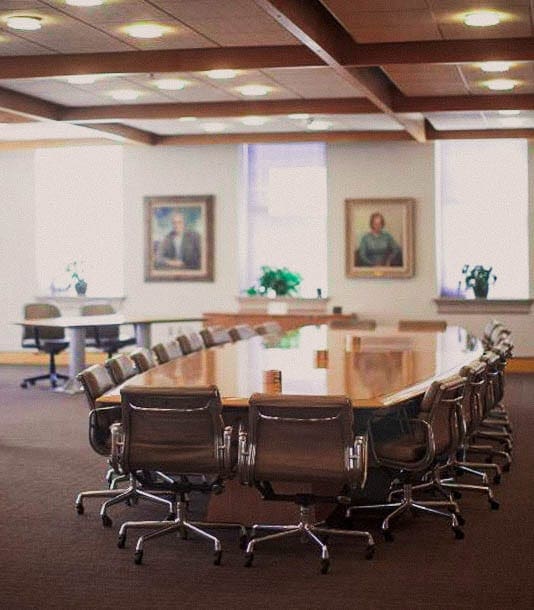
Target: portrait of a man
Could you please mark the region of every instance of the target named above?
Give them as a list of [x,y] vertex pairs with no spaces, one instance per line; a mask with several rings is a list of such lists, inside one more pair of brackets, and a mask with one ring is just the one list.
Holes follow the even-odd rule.
[[145,253],[145,280],[150,281],[186,281],[213,280],[213,196],[177,196],[175,197],[149,197],[145,199],[146,242]]
[[345,203],[346,221],[346,273],[348,277],[399,277],[411,277],[413,273],[413,225],[414,201],[410,199],[347,199]]

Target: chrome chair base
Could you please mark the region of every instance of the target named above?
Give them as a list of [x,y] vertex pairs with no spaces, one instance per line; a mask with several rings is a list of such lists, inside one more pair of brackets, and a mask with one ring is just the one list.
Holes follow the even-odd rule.
[[155,532],[141,536],[137,541],[134,558],[135,565],[141,564],[144,552],[144,545],[146,541],[174,533],[179,533],[182,539],[187,539],[189,530],[201,537],[211,541],[214,545],[214,565],[220,565],[222,556],[222,547],[219,539],[198,526],[203,526],[212,529],[240,528],[240,545],[243,549],[248,539],[247,531],[243,524],[235,523],[228,523],[189,521],[187,517],[187,509],[188,501],[183,497],[176,504],[176,516],[173,520],[159,521],[137,521],[125,522],[120,527],[117,544],[120,549],[125,547],[128,529],[158,529]]
[[[330,559],[327,545],[316,534],[322,534],[326,536],[335,535],[354,537],[362,537],[367,539],[366,558],[370,559],[374,556],[375,546],[373,538],[369,532],[354,530],[344,530],[325,527],[319,524],[314,524],[310,522],[310,517],[311,509],[307,506],[300,506],[300,520],[298,524],[290,525],[255,524],[252,528],[252,536],[246,548],[245,557],[245,566],[250,567],[253,562],[255,546],[263,542],[293,536],[301,536],[313,542],[321,548],[321,573],[328,573],[330,566]],[[270,530],[276,532],[271,534],[257,538],[255,537],[257,529]]]

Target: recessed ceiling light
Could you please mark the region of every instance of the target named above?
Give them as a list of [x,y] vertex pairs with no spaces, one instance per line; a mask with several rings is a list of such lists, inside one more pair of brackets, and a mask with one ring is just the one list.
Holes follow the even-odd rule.
[[257,116],[246,116],[241,118],[241,122],[246,125],[252,126],[256,126],[265,124],[268,120],[268,118],[267,117]]
[[485,85],[491,90],[500,91],[505,91],[512,90],[517,85],[516,81],[508,79],[493,79],[495,80],[486,81]]
[[137,99],[141,95],[139,91],[128,89],[124,89],[122,90],[117,90],[110,92],[111,97],[117,100],[123,101],[127,101]]
[[148,22],[140,22],[125,27],[124,30],[131,36],[135,38],[148,39],[159,38],[166,32],[168,28],[159,24]]
[[247,96],[263,96],[268,94],[272,89],[270,87],[263,85],[246,85],[236,88],[242,95]]
[[162,90],[180,90],[186,87],[190,82],[181,79],[175,78],[171,78],[169,79],[162,79],[154,81],[156,87]]
[[465,25],[472,27],[486,27],[496,25],[501,21],[500,15],[493,11],[480,10],[482,11],[477,11],[466,14],[463,19]]
[[217,80],[233,79],[237,76],[238,72],[237,70],[229,69],[217,69],[211,70],[205,73],[209,78]]
[[294,114],[289,114],[288,117],[289,119],[298,120],[306,120],[310,118],[310,115],[307,113],[292,113]]
[[178,119],[178,121],[183,122],[193,122],[197,120],[197,118],[193,116],[183,116]]
[[520,110],[508,109],[498,110],[498,114],[502,116],[515,116],[519,115],[521,111]]
[[509,70],[511,66],[511,62],[501,61],[490,61],[484,62],[479,64],[480,68],[485,72],[505,72]]
[[315,119],[310,121],[307,126],[307,129],[311,130],[316,131],[326,130],[330,128],[332,124],[331,122],[324,120]]
[[226,130],[227,126],[225,123],[219,122],[210,122],[208,123],[204,123],[202,126],[205,131],[209,133],[215,133],[222,132]]
[[98,6],[103,4],[104,0],[66,0],[66,4],[68,5],[82,7],[87,7]]
[[504,117],[499,119],[499,123],[504,126],[509,127],[520,127],[524,126],[524,119],[520,117],[508,116],[510,117]]
[[66,78],[67,82],[71,84],[83,85],[88,84],[93,84],[102,75],[86,74],[79,75],[71,75]]
[[7,17],[7,26],[13,29],[29,31],[33,31],[41,29],[42,25],[41,18],[37,17],[17,15]]

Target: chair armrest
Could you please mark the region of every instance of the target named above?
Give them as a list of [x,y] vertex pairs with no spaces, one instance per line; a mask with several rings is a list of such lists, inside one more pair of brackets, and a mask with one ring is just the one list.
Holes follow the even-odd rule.
[[238,442],[238,473],[241,484],[246,485],[251,485],[250,478],[250,468],[249,461],[250,451],[248,445],[248,439],[247,432],[240,426]]
[[218,446],[219,456],[219,462],[222,466],[225,475],[228,476],[230,475],[232,470],[231,455],[231,439],[233,430],[231,426],[225,426],[223,433],[223,444]]
[[402,426],[408,425],[411,429],[412,434],[417,429],[423,432],[426,449],[424,456],[421,459],[414,462],[408,462],[390,459],[377,453],[376,444],[373,427],[373,419],[370,420],[368,426],[368,432],[371,451],[374,459],[379,465],[399,469],[414,471],[425,470],[431,465],[435,458],[436,450],[433,431],[429,423],[421,419],[416,418],[402,419]]
[[115,423],[120,422],[121,418],[121,405],[114,405],[107,407],[100,407],[96,409],[92,409],[89,414],[89,442],[94,451],[102,455],[108,456],[110,452],[110,427]]
[[122,473],[121,461],[124,445],[124,434],[122,424],[118,423],[115,423],[110,426],[111,440],[111,450],[110,463],[114,471],[118,473]]
[[368,450],[368,437],[366,436],[360,435],[355,437],[354,442],[349,454],[349,469],[358,483],[359,487],[363,489],[365,486],[367,478]]

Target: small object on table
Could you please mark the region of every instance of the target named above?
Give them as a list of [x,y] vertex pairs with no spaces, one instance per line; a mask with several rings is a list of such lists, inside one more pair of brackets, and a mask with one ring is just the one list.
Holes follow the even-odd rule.
[[282,393],[282,372],[279,370],[267,370],[263,372],[263,389],[264,393],[271,394],[278,394]]
[[340,306],[334,306],[332,312],[333,310],[333,314],[342,314],[342,307]]

